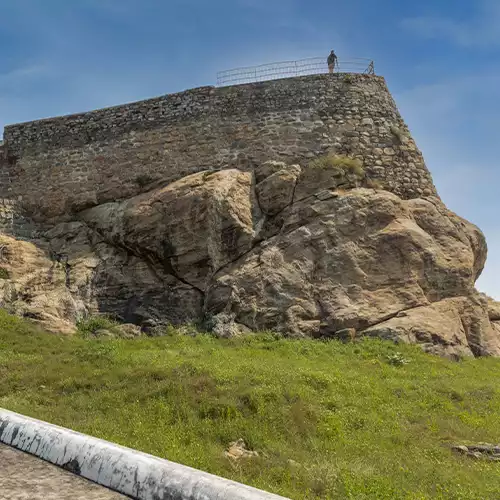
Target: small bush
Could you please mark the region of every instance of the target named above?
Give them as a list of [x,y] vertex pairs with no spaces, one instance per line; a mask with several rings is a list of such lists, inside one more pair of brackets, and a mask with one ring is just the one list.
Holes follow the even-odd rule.
[[327,155],[317,158],[310,162],[309,166],[313,168],[320,168],[325,169],[329,168],[336,169],[345,174],[352,174],[360,178],[364,176],[364,169],[361,160],[342,155]]
[[407,364],[411,361],[406,358],[401,354],[401,353],[397,352],[395,353],[387,356],[387,362],[392,365],[397,366],[402,366]]
[[200,405],[198,412],[200,419],[205,420],[217,420],[221,421],[227,420],[231,420],[239,417],[241,414],[239,410],[236,405],[230,402],[220,401],[211,401],[204,404]]
[[7,269],[0,267],[0,279],[9,279],[10,277],[10,275]]
[[353,78],[351,74],[346,74],[343,78],[344,83],[348,84],[352,84],[353,82]]
[[117,322],[106,316],[92,316],[77,322],[77,329],[81,336],[86,337],[91,337],[96,335],[99,330],[107,330],[113,333],[118,333],[118,328],[119,324]]
[[137,176],[135,180],[136,184],[141,188],[151,184],[151,183],[155,181],[155,179],[151,176],[147,174],[142,174],[138,176]]

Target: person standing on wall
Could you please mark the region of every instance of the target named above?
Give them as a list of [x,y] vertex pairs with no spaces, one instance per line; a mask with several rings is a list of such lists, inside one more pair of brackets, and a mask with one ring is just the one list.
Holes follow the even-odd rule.
[[338,67],[338,59],[334,51],[335,50],[332,50],[327,60],[329,72],[331,75],[334,71],[334,69],[337,64]]

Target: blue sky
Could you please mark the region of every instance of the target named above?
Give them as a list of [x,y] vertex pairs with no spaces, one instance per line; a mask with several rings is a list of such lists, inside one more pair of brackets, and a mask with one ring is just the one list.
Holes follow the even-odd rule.
[[403,115],[425,157],[441,196],[451,209],[480,226],[488,239],[489,255],[487,266],[478,284],[480,289],[500,300],[500,255],[500,228],[497,222],[500,206],[497,186],[500,182],[500,162],[496,149],[500,127],[500,0],[423,0],[416,2],[385,0],[210,0],[0,0],[0,131],[5,124],[103,107],[214,83],[217,71],[239,66],[325,55],[334,47],[340,58],[369,57],[375,60],[377,73],[385,77]]

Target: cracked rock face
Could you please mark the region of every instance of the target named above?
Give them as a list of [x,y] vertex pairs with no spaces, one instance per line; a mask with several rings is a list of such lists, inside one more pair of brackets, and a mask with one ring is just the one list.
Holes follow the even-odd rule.
[[[476,291],[474,285],[486,261],[486,243],[479,229],[450,211],[436,198],[404,200],[386,191],[357,187],[326,171],[316,172],[270,161],[251,172],[232,169],[194,174],[127,200],[101,205],[77,214],[74,221],[55,224],[40,241],[29,243],[2,236],[5,248],[2,265],[9,277],[0,281],[2,304],[17,313],[33,317],[55,330],[71,331],[78,316],[99,311],[114,314],[126,323],[165,322],[176,324],[211,319],[233,335],[251,330],[274,330],[290,336],[335,337],[348,330],[354,336],[370,335],[418,344],[430,352],[449,356],[500,355],[500,305]],[[217,318],[231,318],[231,326],[226,320],[218,322]]]

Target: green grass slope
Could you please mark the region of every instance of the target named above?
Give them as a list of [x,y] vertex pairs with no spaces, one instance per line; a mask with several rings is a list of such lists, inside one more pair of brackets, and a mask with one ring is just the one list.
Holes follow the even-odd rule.
[[[473,441],[500,442],[500,359],[482,359],[453,362],[423,354],[418,348],[370,340],[352,344],[306,340],[276,340],[270,335],[259,335],[236,340],[219,340],[206,335],[194,337],[172,333],[167,337],[130,340],[91,340],[77,337],[65,338],[41,332],[35,327],[0,311],[0,407],[45,420],[296,499],[312,498],[397,499],[451,498],[456,499],[500,499],[500,465],[459,456],[449,449],[450,443]],[[234,464],[222,454],[229,443],[242,437],[261,456]]]

